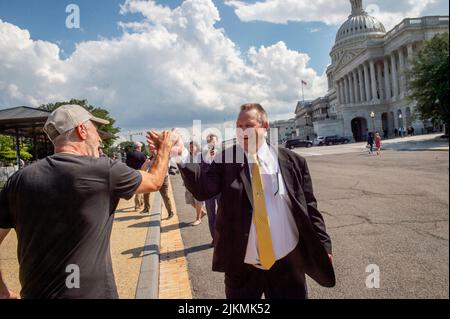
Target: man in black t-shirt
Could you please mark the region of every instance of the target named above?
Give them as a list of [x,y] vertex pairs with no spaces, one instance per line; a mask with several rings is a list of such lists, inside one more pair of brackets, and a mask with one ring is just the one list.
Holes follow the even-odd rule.
[[[65,105],[54,111],[49,117],[44,129],[55,146],[55,155],[39,161],[19,171],[10,178],[0,194],[0,244],[10,229],[14,228],[17,234],[18,244],[19,276],[22,289],[19,295],[23,298],[118,298],[112,266],[110,250],[110,238],[115,211],[120,198],[130,199],[135,193],[146,193],[159,190],[166,175],[170,150],[173,144],[170,133],[165,131],[162,137],[148,136],[148,141],[157,142],[159,149],[157,159],[149,172],[139,171],[128,167],[123,163],[99,156],[99,149],[101,142],[96,125],[109,123],[93,116],[82,107],[75,105]],[[2,278],[0,268],[0,298],[10,298],[15,296],[7,287]]]

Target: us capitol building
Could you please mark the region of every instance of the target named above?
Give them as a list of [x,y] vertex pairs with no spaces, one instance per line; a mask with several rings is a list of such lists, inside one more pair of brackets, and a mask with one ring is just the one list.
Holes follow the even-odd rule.
[[383,24],[364,10],[362,0],[350,0],[352,12],[337,33],[335,43],[330,53],[332,64],[327,68],[328,86],[327,95],[308,102],[299,102],[295,112],[296,135],[302,138],[318,136],[339,135],[344,136],[354,141],[366,140],[368,132],[378,131],[383,135],[393,136],[396,131],[412,126],[420,134],[425,124],[413,118],[415,103],[407,98],[408,79],[404,71],[411,67],[411,60],[424,41],[432,38],[435,34],[448,32],[449,21],[447,16],[430,16],[418,18],[407,18],[387,33]]

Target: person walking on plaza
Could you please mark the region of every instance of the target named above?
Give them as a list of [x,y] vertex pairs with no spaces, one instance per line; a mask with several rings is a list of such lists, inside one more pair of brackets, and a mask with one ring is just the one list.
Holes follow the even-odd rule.
[[377,151],[377,155],[380,155],[381,151],[381,137],[378,131],[377,133],[376,131],[375,136],[375,146]]
[[[185,198],[186,204],[191,205],[195,209],[196,213],[196,220],[190,224],[193,226],[197,226],[201,224],[203,217],[207,215],[204,208],[204,202],[197,200],[191,192],[186,188],[185,193]],[[194,142],[190,142],[189,147],[189,158],[190,162],[201,163],[201,154],[198,144]]]
[[[171,219],[174,215],[174,211],[172,205],[169,194],[169,176],[170,162],[169,167],[165,178],[162,186],[159,191],[164,203],[166,209],[168,213],[167,219]],[[151,158],[147,160],[144,164],[141,169],[145,171],[149,171],[154,163],[157,156],[157,152],[155,151]],[[150,193],[145,193],[144,196],[144,209],[142,213],[150,213]]]
[[374,141],[373,136],[371,132],[369,132],[368,135],[367,145],[369,146],[369,154],[373,154],[373,149]]
[[298,299],[307,298],[306,273],[322,286],[331,287],[335,285],[335,276],[332,261],[332,246],[322,215],[318,209],[312,186],[312,179],[305,159],[296,153],[281,147],[276,148],[268,144],[265,137],[269,126],[268,115],[260,104],[246,104],[241,106],[236,124],[238,144],[222,151],[220,161],[215,161],[207,167],[189,161],[189,152],[185,149],[180,136],[171,153],[176,154],[180,172],[187,189],[199,200],[206,200],[221,193],[215,228],[213,262],[213,271],[225,272],[225,296],[230,299],[260,299],[264,293],[265,299]]
[[[136,170],[140,170],[142,166],[145,162],[147,159],[145,155],[142,151],[142,144],[139,142],[135,142],[134,147],[132,152],[128,152],[126,156],[126,162],[127,166]],[[141,209],[144,204],[143,199],[143,195],[141,194],[136,194],[134,199],[135,203],[135,210],[137,210]]]
[[[218,205],[220,198],[220,194],[217,195],[207,200],[206,199],[205,203],[208,219],[208,224],[212,240],[211,246],[215,245],[214,244],[215,223],[216,217],[216,208]],[[211,165],[215,158],[218,154],[218,138],[215,134],[210,134],[207,138],[207,142],[208,144],[206,152],[203,154],[202,161],[203,165]]]
[[[114,161],[106,157],[99,157],[101,139],[97,130],[98,125],[108,124],[108,121],[95,117],[79,105],[65,105],[58,108],[49,116],[44,129],[55,148],[55,154],[28,166],[17,172],[9,179],[0,194],[0,239],[4,238],[10,229],[14,228],[17,233],[19,270],[21,288],[20,297],[28,299],[78,298],[87,299],[103,299],[118,298],[112,264],[110,249],[110,239],[114,218],[114,214],[120,199],[129,199],[135,194],[153,192],[159,190],[163,183],[167,170],[170,151],[174,144],[171,132],[164,132],[156,136],[149,132],[147,139],[159,153],[150,172],[138,171],[118,161]],[[14,297],[3,280],[0,269],[0,297]]]

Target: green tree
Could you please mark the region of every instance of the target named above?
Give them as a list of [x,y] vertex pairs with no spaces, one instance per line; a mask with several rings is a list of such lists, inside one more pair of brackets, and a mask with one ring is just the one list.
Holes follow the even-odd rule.
[[[16,147],[14,138],[10,136],[0,135],[0,161],[5,165],[15,164],[17,159],[16,158]],[[20,143],[20,158],[23,160],[30,160],[33,156],[28,152],[28,148],[26,144]]]
[[133,151],[134,147],[134,142],[128,141],[126,141],[121,143],[120,142],[119,147],[122,151],[126,153]]
[[[108,120],[111,124],[99,126],[99,130],[108,133],[113,136],[119,132],[120,132],[120,128],[114,126],[116,121],[110,115],[108,111],[103,108],[93,106],[89,104],[87,100],[83,100],[71,99],[73,100],[62,102],[52,103],[43,105],[38,108],[52,112],[59,107],[68,104],[73,104],[81,106],[97,117]],[[116,137],[111,138],[103,140],[104,147],[103,150],[107,155],[111,156],[113,151],[112,146]]]
[[[127,141],[123,142],[118,145],[118,149],[122,150],[125,154],[126,153],[133,151],[135,142],[130,141]],[[150,154],[148,146],[141,142],[142,146],[142,152],[147,156],[151,155]]]
[[446,134],[448,134],[449,114],[449,34],[444,33],[436,35],[424,44],[412,62],[412,69],[406,73],[411,79],[409,83],[410,93],[409,98],[417,102],[416,112],[419,118],[426,120],[430,119],[434,124],[444,123],[446,128]]

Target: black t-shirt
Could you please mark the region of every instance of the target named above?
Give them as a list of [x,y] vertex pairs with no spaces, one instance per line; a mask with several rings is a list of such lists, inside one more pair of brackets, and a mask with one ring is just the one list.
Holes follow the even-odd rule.
[[145,154],[139,151],[132,151],[134,152],[130,152],[127,154],[126,163],[128,166],[137,170],[141,170],[140,169],[145,162],[147,158],[146,158]]
[[[60,154],[56,154],[20,170],[10,178],[0,194],[0,228],[15,228],[18,239],[18,256],[20,267],[19,277],[22,287],[21,298],[98,298],[105,299],[118,297],[112,266],[110,250],[110,238],[115,211],[120,198],[130,199],[141,182],[141,175],[121,162],[108,159]],[[79,288],[68,288],[66,284],[66,278],[71,286],[76,282],[73,276],[77,274],[73,265],[79,269]]]

